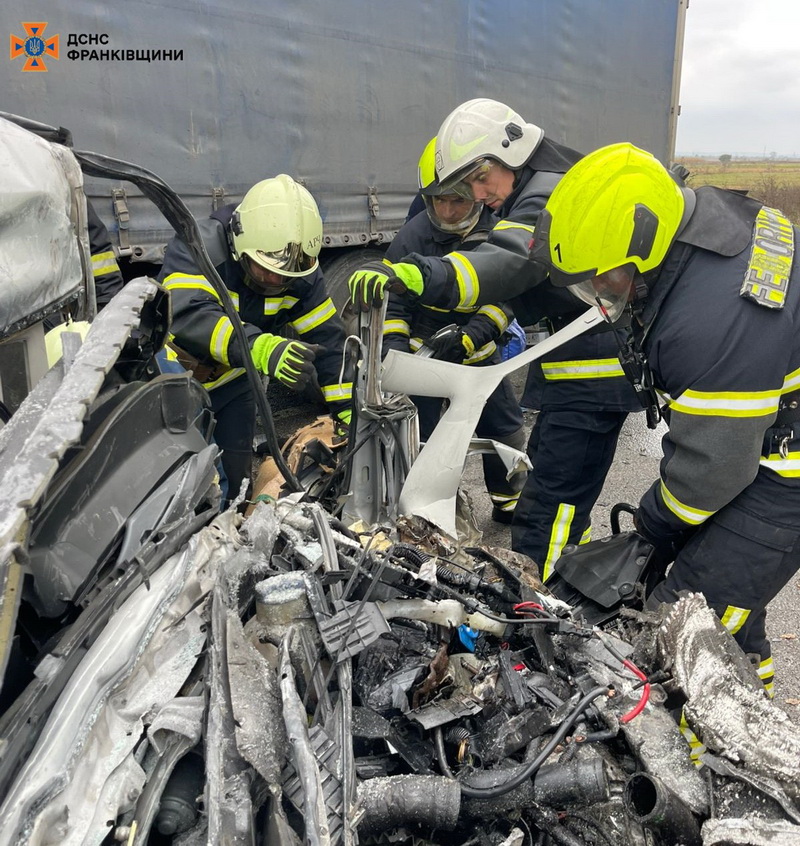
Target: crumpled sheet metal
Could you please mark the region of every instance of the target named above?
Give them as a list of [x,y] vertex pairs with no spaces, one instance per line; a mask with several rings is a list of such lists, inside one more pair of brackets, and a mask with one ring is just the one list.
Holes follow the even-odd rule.
[[[87,408],[96,397],[106,376],[117,360],[121,348],[138,322],[144,305],[155,297],[160,288],[153,282],[143,277],[131,281],[98,316],[71,366],[56,389],[52,391],[52,381],[48,381],[46,392],[31,394],[11,420],[0,432],[0,676],[4,670],[12,632],[18,597],[19,565],[14,556],[28,533],[28,515],[36,506],[52,480],[67,449],[79,441]],[[29,407],[38,403],[37,414],[27,413]],[[15,448],[6,450],[4,445],[13,443]]]
[[787,821],[767,820],[757,817],[746,818],[710,819],[703,824],[701,831],[703,846],[796,846],[800,841],[800,827]]
[[[51,143],[0,117],[0,168],[4,187],[0,194],[0,254],[3,258],[0,264],[0,338],[27,325],[39,315],[78,294],[83,287],[89,260],[82,172],[71,151],[62,145]],[[83,241],[77,234],[83,232]]]
[[452,536],[456,537],[455,500],[469,443],[487,399],[506,375],[536,360],[604,320],[598,309],[592,309],[529,350],[500,364],[478,368],[471,368],[429,358],[422,358],[391,349],[385,358],[381,379],[381,390],[422,396],[445,397],[451,402],[421,453],[410,468],[399,499],[400,514],[424,517]]
[[684,711],[691,727],[709,749],[750,771],[779,781],[795,799],[800,795],[800,734],[787,715],[767,698],[755,671],[731,636],[723,627],[701,594],[689,594],[670,606],[658,634],[658,648],[662,660],[687,698]]
[[[150,578],[150,589],[143,584],[119,609],[85,656],[51,714],[36,747],[10,789],[0,810],[0,844],[46,844],[57,830],[60,843],[78,845],[100,843],[108,832],[105,822],[132,805],[141,787],[134,778],[138,765],[132,755],[147,723],[157,720],[161,707],[169,705],[193,668],[206,638],[203,598],[211,589],[218,565],[233,550],[233,513],[226,512],[190,540],[186,547],[163,564]],[[118,770],[129,772],[129,777],[120,779]]]

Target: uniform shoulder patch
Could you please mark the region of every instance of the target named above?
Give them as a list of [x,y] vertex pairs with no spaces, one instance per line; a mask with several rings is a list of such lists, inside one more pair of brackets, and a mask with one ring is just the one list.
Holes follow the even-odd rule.
[[740,290],[740,295],[764,307],[781,310],[785,304],[794,255],[794,229],[788,218],[779,210],[763,206],[759,211],[755,222],[752,247],[744,281]]

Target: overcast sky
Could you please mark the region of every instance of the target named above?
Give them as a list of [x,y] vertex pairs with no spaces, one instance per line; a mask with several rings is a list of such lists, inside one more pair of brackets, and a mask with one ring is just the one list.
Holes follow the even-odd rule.
[[690,0],[687,13],[680,100],[681,114],[678,123],[676,148],[677,154],[707,153],[800,154],[800,0]]

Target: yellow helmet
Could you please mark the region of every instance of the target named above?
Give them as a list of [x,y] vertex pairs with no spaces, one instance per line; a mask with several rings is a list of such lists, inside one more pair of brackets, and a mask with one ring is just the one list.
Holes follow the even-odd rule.
[[418,187],[423,198],[428,216],[433,225],[444,232],[464,235],[471,231],[479,219],[483,206],[483,202],[475,202],[470,191],[460,191],[455,188],[445,192],[437,179],[435,164],[436,135],[424,148],[418,164]]
[[553,285],[568,287],[579,298],[593,305],[602,304],[614,320],[623,312],[636,272],[643,274],[658,267],[663,261],[679,229],[685,211],[685,199],[680,187],[654,156],[628,143],[617,143],[599,149],[580,160],[562,177],[549,199],[536,224],[531,254],[533,260],[546,265]]
[[285,173],[259,182],[248,191],[233,213],[231,224],[232,253],[236,261],[246,261],[245,257],[266,269],[287,277],[304,277],[314,272],[318,266],[318,257],[322,244],[322,223],[317,206],[311,194]]

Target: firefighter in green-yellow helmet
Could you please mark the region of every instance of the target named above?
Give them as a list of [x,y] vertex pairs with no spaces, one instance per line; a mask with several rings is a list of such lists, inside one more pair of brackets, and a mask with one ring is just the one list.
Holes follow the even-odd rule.
[[630,374],[662,404],[669,430],[664,437],[660,477],[641,498],[635,517],[636,532],[667,561],[675,560],[666,577],[652,592],[651,603],[675,601],[681,591],[699,591],[753,661],[766,688],[772,692],[773,665],[765,625],[767,604],[800,568],[800,332],[800,266],[796,254],[798,231],[783,212],[742,194],[708,186],[693,190],[679,184],[653,155],[625,142],[595,150],[567,172],[552,194],[536,228],[531,258],[543,265],[556,285],[565,286],[583,301],[596,303],[612,318],[618,311],[631,313],[634,343],[630,349]]
[[[254,429],[254,401],[243,367],[243,356],[250,356],[258,370],[294,391],[304,390],[316,376],[325,402],[338,424],[349,424],[352,383],[341,378],[344,329],[326,289],[318,258],[322,246],[323,226],[316,203],[308,190],[285,173],[256,183],[238,205],[232,204],[220,208],[199,225],[205,247],[226,285],[243,322],[250,348],[241,351],[231,325],[210,283],[199,272],[186,244],[177,237],[168,245],[159,279],[171,293],[172,319],[170,346],[179,360],[209,390],[216,418],[215,439],[223,451],[222,458],[232,498],[249,473]],[[279,333],[290,326],[299,338],[290,340]]]
[[[508,332],[514,315],[502,302],[462,310],[432,309],[405,296],[390,294],[385,319],[383,345],[384,351],[418,352],[424,345],[438,358],[469,366],[483,366],[501,361],[501,341]],[[436,138],[426,145],[419,161],[418,185],[426,207],[402,227],[387,250],[386,259],[391,261],[412,252],[420,255],[441,257],[456,249],[468,252],[484,242],[496,221],[490,210],[466,193],[441,190],[434,166]],[[488,438],[521,450],[525,444],[522,414],[510,381],[505,379],[489,398],[475,430],[480,438]],[[496,522],[511,523],[525,474],[517,474],[509,479],[503,462],[495,455],[484,455],[483,460],[484,479],[492,504],[492,517]],[[438,422],[443,401],[438,398],[415,396],[421,440],[426,441]]]

